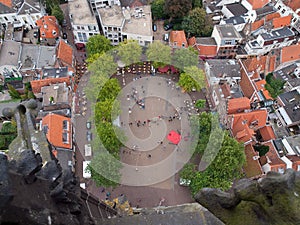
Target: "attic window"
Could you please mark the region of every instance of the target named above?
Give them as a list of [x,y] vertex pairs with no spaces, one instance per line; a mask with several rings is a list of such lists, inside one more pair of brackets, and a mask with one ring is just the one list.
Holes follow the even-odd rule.
[[45,36],[45,32],[42,32],[42,36]]
[[62,135],[62,139],[63,143],[67,143],[68,145],[69,141],[69,136],[67,132],[64,132]]
[[53,30],[52,33],[54,35],[56,35],[57,34],[55,30]]
[[44,125],[43,127],[43,131],[46,135],[47,134],[49,129],[47,125]]
[[69,130],[69,122],[66,120],[64,120],[63,123],[63,129],[65,130]]

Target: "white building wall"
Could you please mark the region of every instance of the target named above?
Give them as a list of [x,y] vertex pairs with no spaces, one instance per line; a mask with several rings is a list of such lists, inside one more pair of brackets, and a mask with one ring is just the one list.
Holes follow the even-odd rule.
[[146,46],[146,42],[151,43],[153,42],[153,37],[151,36],[145,36],[136,34],[128,33],[122,33],[123,35],[127,35],[127,39],[130,40],[137,40],[140,45],[142,46]]
[[213,37],[215,39],[217,46],[220,46],[221,44],[221,38],[218,31],[217,32],[216,26],[214,26],[213,31],[211,37]]
[[229,18],[234,16],[228,9],[226,6],[227,5],[223,6],[221,11],[224,16],[224,17]]
[[7,27],[8,23],[12,23],[16,20],[14,19],[17,19],[16,13],[11,13],[9,14],[1,14],[0,17],[0,24],[5,24]]

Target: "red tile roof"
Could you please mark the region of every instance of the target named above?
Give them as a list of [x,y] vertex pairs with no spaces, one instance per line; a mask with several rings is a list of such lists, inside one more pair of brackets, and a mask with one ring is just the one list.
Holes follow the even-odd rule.
[[261,8],[270,2],[270,0],[247,0],[252,6],[252,8],[253,10]]
[[[46,136],[48,140],[53,146],[63,148],[71,149],[72,147],[72,134],[71,119],[57,114],[53,114],[51,113],[42,118],[42,126],[45,127],[45,126],[48,128],[43,128],[44,131],[47,130],[46,135]],[[63,125],[64,121],[66,121],[67,125],[64,129]],[[63,137],[67,138],[65,139],[67,140],[63,140]]]
[[70,85],[70,82],[71,78],[69,77],[62,77],[60,78],[51,78],[38,80],[34,80],[30,82],[31,84],[32,90],[34,94],[37,94],[41,92],[41,88],[44,86],[48,86],[52,84],[63,83],[65,82],[68,85]]
[[181,31],[175,30],[176,31],[171,31],[170,34],[170,43],[172,47],[186,47],[184,48],[188,47],[187,40],[184,32],[182,29]]
[[42,18],[36,21],[38,28],[39,26],[40,32],[40,37],[43,38],[49,38],[47,39],[57,38],[59,35],[59,27],[55,16],[43,16]]
[[286,26],[290,26],[291,21],[292,17],[292,15],[287,15],[289,16],[286,16],[278,18],[274,18],[273,21],[273,28],[280,28]]
[[264,25],[264,19],[262,19],[257,21],[256,21],[252,23],[251,24],[251,31],[254,31],[258,29]]
[[263,78],[263,80],[255,81],[254,83],[256,87],[257,91],[262,91],[266,99],[273,99],[270,95],[268,91],[268,90],[265,89],[266,82]]
[[272,20],[272,19],[281,17],[280,13],[276,12],[274,13],[272,13],[265,16],[265,20],[268,21]]
[[5,5],[10,8],[12,8],[12,0],[0,0],[0,4],[1,3]]
[[269,142],[264,142],[263,145],[269,146],[269,150],[266,154],[267,160],[270,166],[272,171],[277,171],[278,173],[278,168],[281,168],[286,169],[286,163],[282,160],[280,159],[278,154],[274,146],[272,141],[267,141]]
[[199,54],[200,56],[211,57],[215,57],[217,54],[217,46],[215,45],[198,45],[199,49]]
[[281,49],[281,63],[284,63],[290,61],[299,60],[300,58],[300,46],[297,42],[297,44],[288,46]]
[[264,127],[259,130],[263,140],[264,141],[274,140],[276,138],[273,130],[272,126],[266,126]]
[[289,1],[285,1],[285,4],[295,11],[296,12],[298,8],[299,10],[300,6],[300,1],[298,0],[287,0]]
[[258,156],[258,153],[256,152],[251,144],[245,146],[246,163],[243,167],[244,171],[246,175],[246,177],[250,178],[255,176],[263,174],[263,172],[261,166],[258,159],[255,160],[255,156]]
[[232,114],[231,117],[231,130],[233,134],[234,137],[240,142],[245,142],[251,140],[251,139],[254,134],[254,130],[265,126],[266,125],[267,117],[268,115],[267,110],[257,110],[245,113]]
[[230,114],[238,113],[242,112],[246,109],[250,109],[250,102],[249,98],[245,97],[240,98],[230,99],[228,101],[227,113]]
[[296,155],[288,155],[286,156],[292,163],[292,168],[296,171],[298,171],[298,165],[300,165],[300,157]]
[[245,96],[249,98],[250,100],[255,92],[255,89],[253,84],[250,78],[243,69],[241,72],[241,77],[240,86],[244,95]]
[[66,43],[62,40],[60,40],[58,49],[57,58],[61,60],[61,62],[67,66],[73,67],[73,50],[71,46]]
[[224,98],[226,98],[230,96],[231,96],[231,91],[230,93],[231,90],[230,85],[226,83],[220,85],[222,92],[224,96]]

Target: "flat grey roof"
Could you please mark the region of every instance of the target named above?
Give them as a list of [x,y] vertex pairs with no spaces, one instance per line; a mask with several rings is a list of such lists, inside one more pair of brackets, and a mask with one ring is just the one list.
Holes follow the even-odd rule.
[[53,66],[55,65],[56,57],[56,47],[54,46],[40,46],[39,49],[39,56],[37,66],[37,68],[40,68]]
[[197,44],[206,45],[217,45],[215,39],[211,37],[203,37],[199,38],[196,38],[196,40]]
[[272,30],[271,32],[263,33],[261,35],[262,37],[265,41],[278,39],[280,38],[284,38],[296,35],[294,33],[294,32],[287,27],[284,27],[280,29]]
[[0,52],[0,66],[5,65],[11,65],[18,66],[19,55],[21,50],[21,43],[10,40],[6,41],[4,41]]
[[286,111],[286,112],[293,123],[298,122],[300,122],[300,94],[295,90],[293,91],[287,92],[279,95],[280,98],[285,105],[284,108]]
[[50,102],[50,97],[53,97],[54,103],[54,104],[61,103],[68,103],[68,95],[69,97],[68,87],[66,87],[64,83],[60,83],[58,84],[47,86],[45,86],[41,88],[41,92],[43,93],[43,104],[44,106],[52,104]]
[[226,74],[226,77],[240,77],[241,75],[240,70],[240,66],[237,60],[231,59],[209,59],[205,61],[209,66],[211,71],[211,75],[215,77],[222,77],[223,74]]
[[216,27],[220,34],[221,38],[240,38],[238,39],[242,38],[241,36],[234,27],[234,25],[230,24],[227,24],[223,25],[216,25]]
[[101,17],[102,24],[105,26],[121,27],[123,23],[124,18],[125,19],[122,13],[122,9],[121,6],[114,5],[110,8],[101,8],[97,9],[99,14]]
[[226,5],[227,9],[235,16],[243,15],[244,14],[249,11],[241,4],[239,3],[234,3]]
[[269,5],[265,6],[262,8],[260,8],[255,10],[258,18],[261,18],[269,14],[276,12],[276,9],[272,6],[267,6]]
[[33,68],[34,65],[38,65],[37,64],[39,52],[39,46],[37,45],[22,45],[22,50],[20,58],[20,60],[22,64],[22,69],[29,69]]
[[[132,8],[130,10],[130,15],[134,15],[135,16],[131,16],[130,22],[126,20],[123,30],[123,33],[128,33],[142,35],[147,36],[151,36],[153,35],[152,26],[151,5],[147,5],[142,7]],[[143,10],[144,11],[140,13],[136,13],[141,10]],[[136,15],[140,15],[140,17],[136,17]]]
[[232,17],[223,21],[227,22],[225,23],[227,24],[231,24],[235,25],[245,23],[245,21],[244,17],[240,16],[236,16]]
[[97,25],[97,22],[95,16],[92,14],[88,1],[84,0],[74,0],[68,2],[69,10],[69,14],[73,16],[72,17],[71,21],[73,21],[73,25],[87,25],[91,24],[93,25]]

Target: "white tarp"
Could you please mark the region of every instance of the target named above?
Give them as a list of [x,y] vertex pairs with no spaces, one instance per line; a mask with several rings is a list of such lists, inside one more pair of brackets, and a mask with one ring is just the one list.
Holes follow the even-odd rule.
[[83,161],[83,178],[90,178],[91,176],[90,172],[86,170],[87,167],[90,162],[91,161]]

